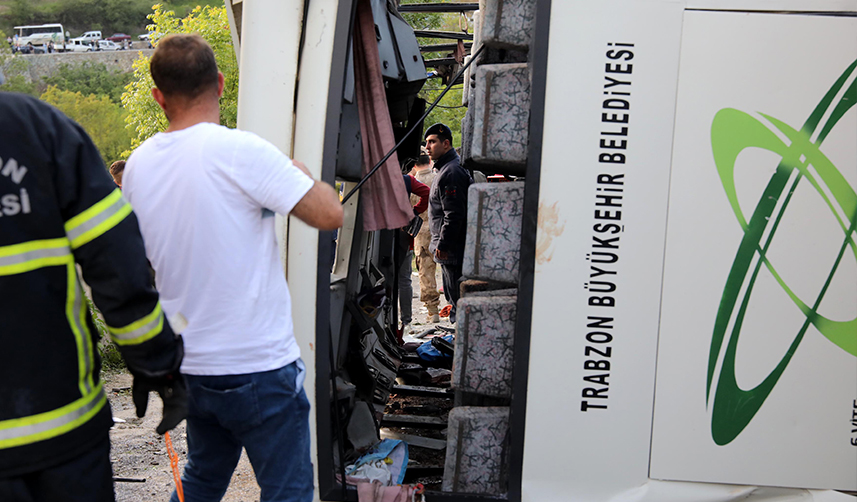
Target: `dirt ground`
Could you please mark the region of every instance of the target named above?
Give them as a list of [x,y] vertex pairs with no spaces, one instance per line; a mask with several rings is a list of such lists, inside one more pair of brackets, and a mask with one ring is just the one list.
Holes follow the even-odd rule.
[[[132,378],[127,372],[103,375],[105,388],[115,417],[126,421],[116,423],[110,433],[111,445],[111,459],[115,478],[145,479],[145,482],[118,481],[114,483],[117,502],[167,501],[174,488],[172,472],[163,437],[156,434],[155,429],[161,417],[161,402],[155,395],[150,396],[148,415],[141,419],[137,419],[131,397],[130,389]],[[256,483],[252,468],[247,457],[243,453],[223,501],[228,502],[254,502],[260,499],[259,488]],[[183,469],[188,454],[184,421],[171,434],[174,446],[179,458],[179,468]]]
[[[163,437],[156,434],[155,429],[161,417],[161,402],[154,394],[150,396],[148,413],[143,419],[137,419],[131,396],[132,377],[126,373],[104,373],[103,377],[105,389],[113,411],[113,416],[124,421],[116,423],[110,433],[112,447],[111,458],[115,478],[125,478],[138,481],[118,481],[114,483],[117,502],[167,501],[175,488],[169,459]],[[241,458],[223,500],[225,502],[254,502],[260,500],[260,492],[250,463],[245,452]],[[413,324],[408,331],[417,333],[428,327],[427,310],[419,299],[419,279],[415,272],[412,277],[414,292],[412,300],[413,308]],[[185,421],[170,433],[179,459],[179,470],[183,469],[187,456]],[[449,326],[448,319],[443,318],[441,324]],[[441,307],[447,305],[441,293]],[[441,281],[438,266],[438,286]]]

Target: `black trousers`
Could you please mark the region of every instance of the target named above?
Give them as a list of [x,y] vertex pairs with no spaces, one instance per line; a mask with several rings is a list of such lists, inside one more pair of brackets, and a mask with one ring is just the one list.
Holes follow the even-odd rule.
[[0,478],[0,501],[7,502],[114,502],[113,478],[110,460],[110,443],[106,433],[103,439],[96,446],[65,463],[35,472],[9,478]]
[[460,282],[462,275],[462,262],[455,264],[441,264],[444,295],[448,303],[452,306],[450,314],[450,322],[456,323],[456,309],[457,303],[460,297]]

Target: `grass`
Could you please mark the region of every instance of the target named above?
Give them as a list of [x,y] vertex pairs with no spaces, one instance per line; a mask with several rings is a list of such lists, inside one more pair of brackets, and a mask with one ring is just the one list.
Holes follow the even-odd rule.
[[98,344],[98,349],[102,364],[102,372],[109,372],[114,373],[126,370],[126,365],[121,355],[116,346],[111,340],[106,325],[100,312],[87,295],[86,300],[96,328],[99,332],[101,338]]

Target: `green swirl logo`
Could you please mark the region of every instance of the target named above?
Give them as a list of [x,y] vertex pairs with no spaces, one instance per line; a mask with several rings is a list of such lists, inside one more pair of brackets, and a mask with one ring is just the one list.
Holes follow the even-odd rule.
[[[811,325],[834,345],[857,357],[857,318],[846,321],[835,321],[819,314],[818,310],[843,259],[857,259],[857,247],[854,240],[857,227],[857,196],[854,189],[821,150],[824,140],[842,117],[857,103],[857,80],[855,76],[856,61],[836,80],[799,131],[771,116],[760,114],[767,123],[739,110],[726,108],[716,114],[712,123],[711,138],[714,161],[730,204],[744,233],[726,282],[715,322],[709,355],[706,402],[711,408],[711,431],[714,442],[719,445],[728,444],[740,434],[759,410],[790,362]],[[767,258],[768,250],[795,191],[800,183],[809,183],[823,199],[841,228],[843,236],[837,257],[832,264],[825,283],[815,298],[802,299],[796,295]],[[805,317],[788,349],[771,373],[753,389],[740,389],[735,378],[735,360],[739,337],[756,280],[763,265]],[[748,220],[739,206],[734,178],[736,158],[744,150],[752,146],[776,153],[781,160]],[[718,359],[721,364],[713,396],[712,389]],[[724,339],[726,343],[725,353],[720,357]]]

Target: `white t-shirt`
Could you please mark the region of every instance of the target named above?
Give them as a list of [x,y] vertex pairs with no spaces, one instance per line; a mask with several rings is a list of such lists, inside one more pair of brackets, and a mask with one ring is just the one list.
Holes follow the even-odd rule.
[[315,183],[274,146],[252,133],[230,129],[210,123],[202,123],[183,130],[155,135],[138,148],[129,159],[123,177],[123,192],[137,214],[148,257],[154,269],[162,306],[169,319],[181,314],[189,323],[182,333],[186,352],[180,371],[194,375],[221,375],[250,373],[277,369],[298,359],[300,352],[293,333],[290,296],[278,254],[273,213],[288,214]]

